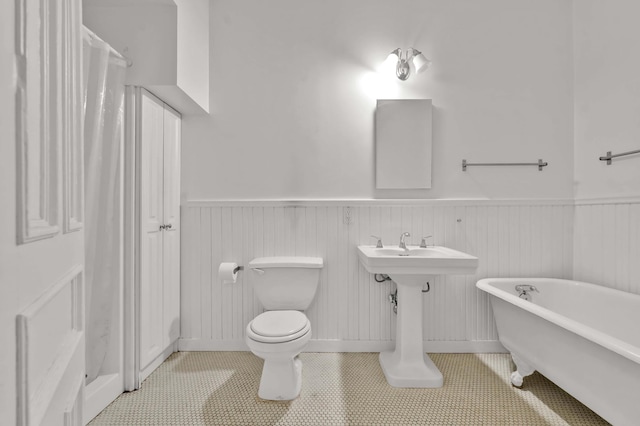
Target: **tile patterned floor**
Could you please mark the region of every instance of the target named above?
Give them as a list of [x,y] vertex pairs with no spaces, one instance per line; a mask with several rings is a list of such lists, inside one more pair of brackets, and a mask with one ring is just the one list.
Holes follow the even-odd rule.
[[538,373],[526,378],[523,389],[512,388],[508,380],[513,365],[508,354],[432,354],[431,358],[444,375],[445,385],[438,389],[401,389],[388,386],[379,365],[377,353],[303,353],[303,386],[301,394],[296,400],[285,402],[264,401],[256,397],[263,361],[249,352],[185,352],[174,354],[147,379],[140,390],[122,395],[93,420],[90,425],[341,425],[604,425],[606,422]]

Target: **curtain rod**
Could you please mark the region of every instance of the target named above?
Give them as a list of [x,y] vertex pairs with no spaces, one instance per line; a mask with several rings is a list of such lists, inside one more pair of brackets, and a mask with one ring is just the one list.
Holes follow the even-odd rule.
[[110,44],[106,42],[97,35],[90,29],[83,25],[83,36],[89,37],[92,40],[96,40],[105,44],[108,48],[110,53],[116,58],[121,60],[125,62],[126,66],[129,67],[133,64],[132,61],[114,49]]

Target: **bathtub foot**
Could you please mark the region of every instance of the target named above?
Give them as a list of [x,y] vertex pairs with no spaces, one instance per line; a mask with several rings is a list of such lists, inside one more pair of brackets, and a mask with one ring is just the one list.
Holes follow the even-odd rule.
[[511,353],[513,361],[516,365],[516,371],[511,374],[510,379],[512,385],[518,388],[522,388],[523,384],[523,378],[534,373],[535,369],[531,366],[519,356],[514,353]]
[[517,371],[516,371],[511,374],[510,379],[512,386],[517,387],[515,388],[521,389],[523,384],[523,376]]

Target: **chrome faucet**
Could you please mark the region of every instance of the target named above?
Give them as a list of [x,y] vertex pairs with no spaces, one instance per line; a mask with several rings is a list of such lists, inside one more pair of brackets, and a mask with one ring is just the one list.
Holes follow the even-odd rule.
[[400,238],[399,247],[404,250],[407,251],[409,250],[406,245],[405,238],[406,237],[410,237],[411,234],[409,232],[405,232],[401,234]]
[[516,292],[518,292],[518,296],[523,299],[529,301],[531,296],[528,292],[537,292],[539,293],[538,289],[535,286],[531,285],[516,285],[515,288]]

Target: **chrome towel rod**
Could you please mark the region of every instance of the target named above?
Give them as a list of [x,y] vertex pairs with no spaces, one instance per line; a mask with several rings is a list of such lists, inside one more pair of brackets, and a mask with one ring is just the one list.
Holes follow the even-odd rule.
[[615,158],[640,153],[640,150],[633,150],[635,151],[630,151],[613,155],[612,155],[611,151],[608,151],[604,157],[599,157],[600,162],[601,161],[607,161],[607,165],[611,165],[612,163],[611,159]]
[[467,163],[467,159],[462,159],[462,170],[465,172],[468,166],[537,166],[539,171],[543,171],[541,170],[549,164],[547,162],[543,162],[540,158],[537,163]]

